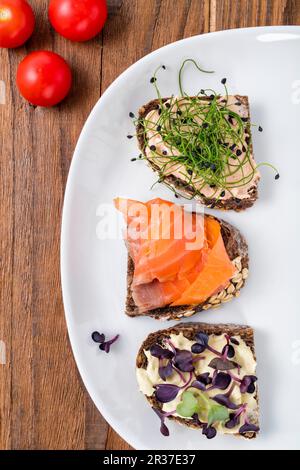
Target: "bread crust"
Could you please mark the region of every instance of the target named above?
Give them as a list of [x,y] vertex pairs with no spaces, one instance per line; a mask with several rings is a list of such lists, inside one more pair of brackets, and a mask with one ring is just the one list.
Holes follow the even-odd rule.
[[[142,316],[149,316],[159,320],[179,320],[185,317],[190,317],[195,314],[209,308],[215,307],[219,304],[210,303],[212,297],[211,297],[201,304],[190,306],[191,305],[177,306],[167,306],[151,310],[141,313],[133,300],[131,286],[133,281],[134,269],[134,264],[132,259],[128,253],[127,280],[127,294],[125,311],[127,315],[131,317]],[[221,232],[225,247],[229,257],[233,261],[240,258],[241,273],[249,268],[248,246],[245,239],[239,230],[227,222],[212,216],[206,215],[204,217],[211,217],[217,220],[221,226]],[[237,283],[231,298],[238,296],[241,288],[243,287],[245,281],[244,279],[241,285],[241,282]],[[220,304],[227,301],[229,296],[225,296],[220,300]]]
[[[182,333],[187,339],[192,340],[194,339],[196,333],[200,331],[208,335],[214,334],[216,335],[227,334],[231,336],[240,336],[250,348],[253,354],[255,361],[256,359],[254,341],[254,333],[252,328],[246,325],[228,324],[211,324],[199,322],[188,322],[184,323],[181,323],[175,326],[152,333],[145,339],[138,352],[136,360],[136,367],[147,369],[147,358],[144,352],[145,350],[149,350],[152,345],[157,343],[160,344],[164,338],[168,337],[172,334],[178,334]],[[200,429],[203,427],[190,419],[188,419],[175,416],[171,416],[168,418],[194,429]],[[162,409],[162,404],[156,400],[155,396],[145,396],[151,407]],[[257,433],[253,431],[241,435],[237,433],[232,435],[239,437],[243,437],[248,439],[252,439],[256,437]],[[256,400],[259,413],[258,390],[256,386],[255,400]],[[258,420],[252,424],[259,426],[259,421]]]
[[[233,197],[223,200],[222,199],[208,198],[203,195],[195,194],[194,189],[184,181],[177,178],[172,175],[169,175],[164,178],[166,182],[184,197],[191,198],[191,197],[200,202],[205,206],[223,210],[227,210],[242,211],[252,206],[258,197],[258,193],[257,184],[254,184],[248,191],[248,197],[243,199]],[[136,125],[139,147],[143,154],[147,157],[145,150],[146,145],[145,138],[145,130],[142,123],[144,119],[150,111],[157,109],[160,103],[159,99],[154,99],[140,108],[139,111],[139,117],[138,124]],[[236,99],[245,105],[249,110],[249,102],[247,96],[235,95]],[[159,173],[159,168],[154,163],[147,158],[148,163],[154,172]],[[251,136],[250,124],[248,127],[248,134]],[[249,146],[252,153],[253,151],[252,141]],[[168,101],[171,97],[162,99],[163,102]],[[202,100],[209,100],[209,97],[201,97]]]

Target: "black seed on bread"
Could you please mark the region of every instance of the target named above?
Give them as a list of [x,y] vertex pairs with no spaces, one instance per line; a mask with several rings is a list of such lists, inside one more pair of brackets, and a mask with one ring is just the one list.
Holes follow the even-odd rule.
[[[138,352],[136,360],[136,367],[147,369],[147,358],[144,352],[149,350],[152,345],[157,344],[161,344],[164,339],[172,334],[178,334],[182,333],[187,339],[192,340],[195,338],[195,333],[202,332],[208,335],[214,334],[215,335],[227,334],[230,336],[240,336],[250,348],[256,360],[254,341],[254,333],[252,328],[246,325],[226,324],[211,324],[196,322],[188,322],[186,323],[181,323],[173,327],[152,333],[145,339]],[[196,423],[195,421],[177,416],[169,416],[170,419],[194,429],[201,429],[202,426]],[[162,409],[162,404],[156,400],[155,396],[145,396],[151,407]],[[253,431],[242,434],[243,438],[252,439],[256,437],[257,433]],[[258,414],[257,412],[257,418],[251,423],[259,426]],[[257,389],[254,397],[258,406],[258,394]],[[242,436],[239,434],[234,434],[237,436]]]
[[[237,260],[237,268],[239,271],[239,275],[236,279],[238,282],[230,284],[232,292],[227,295],[226,288],[222,291],[217,299],[211,297],[205,302],[198,305],[174,306],[168,306],[147,311],[141,313],[133,300],[131,286],[133,281],[134,265],[132,258],[128,254],[127,280],[126,314],[131,317],[142,316],[150,316],[159,320],[178,320],[184,317],[189,317],[203,310],[216,307],[223,302],[227,301],[232,298],[238,296],[241,288],[244,284],[249,267],[248,246],[245,239],[238,229],[223,220],[216,218],[221,226],[221,232],[226,250],[231,261]],[[221,294],[226,291],[225,295]],[[207,215],[204,217],[212,217]]]
[[[258,197],[258,191],[256,182],[249,188],[247,197],[242,199],[236,197],[232,197],[228,199],[221,199],[208,198],[200,194],[195,194],[195,190],[183,180],[172,175],[168,175],[163,178],[167,184],[184,197],[193,198],[208,207],[212,207],[218,209],[240,211],[244,210],[252,206]],[[137,127],[137,137],[140,149],[147,158],[145,150],[146,144],[146,135],[142,120],[153,110],[157,109],[160,103],[159,99],[154,99],[139,109],[139,117]],[[236,100],[246,106],[249,111],[248,96],[235,95]],[[149,166],[157,173],[159,173],[159,169],[153,162],[147,159]],[[248,136],[251,153],[253,150],[251,140],[251,134],[250,123],[248,129]],[[201,100],[210,99],[209,97],[201,97]],[[170,100],[170,98],[163,98],[163,102]]]

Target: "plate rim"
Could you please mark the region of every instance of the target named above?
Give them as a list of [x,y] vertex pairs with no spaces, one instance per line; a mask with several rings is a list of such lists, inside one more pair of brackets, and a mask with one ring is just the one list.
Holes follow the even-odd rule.
[[75,339],[75,324],[73,324],[73,318],[69,292],[67,288],[68,270],[66,258],[67,235],[70,221],[69,208],[72,201],[72,186],[76,167],[80,159],[81,149],[84,144],[84,140],[90,125],[101,103],[108,98],[113,88],[124,80],[129,72],[138,64],[149,58],[159,54],[163,50],[170,48],[179,43],[201,40],[203,38],[219,36],[242,35],[246,33],[271,32],[290,32],[292,33],[296,31],[300,34],[300,25],[272,25],[270,26],[260,26],[240,28],[235,28],[194,35],[165,45],[147,54],[132,64],[119,75],[107,88],[94,105],[82,128],[74,150],[69,170],[64,195],[61,220],[60,255],[60,269],[62,297],[65,317],[70,344],[75,362],[85,388],[91,399],[101,415],[106,421],[118,434],[123,439],[136,450],[147,449],[140,441],[138,436],[132,435],[130,431],[125,436],[119,423],[111,417],[109,411],[98,394],[92,382],[81,359],[78,345]]

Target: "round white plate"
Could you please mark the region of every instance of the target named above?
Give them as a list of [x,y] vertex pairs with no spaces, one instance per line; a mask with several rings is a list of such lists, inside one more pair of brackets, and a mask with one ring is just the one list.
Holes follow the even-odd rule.
[[[132,66],[113,83],[97,103],[85,125],[76,148],[67,185],[63,215],[61,261],[63,295],[69,333],[76,361],[87,390],[101,413],[113,428],[135,449],[215,449],[300,448],[299,430],[300,412],[299,402],[300,376],[299,248],[300,230],[299,206],[300,191],[299,125],[300,117],[300,27],[263,27],[220,32],[189,38],[164,47],[147,56]],[[135,131],[127,113],[137,111],[140,106],[156,96],[150,78],[158,65],[164,64],[168,68],[158,74],[158,81],[163,97],[178,92],[178,69],[185,58],[195,58],[204,68],[216,70],[214,75],[201,74],[189,65],[184,74],[185,91],[193,94],[209,86],[222,93],[221,78],[226,77],[230,93],[249,95],[253,123],[263,125],[264,133],[253,132],[256,161],[270,161],[279,168],[281,178],[276,182],[272,170],[263,167],[259,201],[244,213],[217,213],[240,228],[249,241],[251,269],[249,280],[240,297],[216,310],[193,316],[194,321],[247,323],[255,329],[261,412],[261,434],[256,440],[248,441],[228,436],[208,440],[198,432],[170,423],[170,438],[160,436],[158,419],[138,390],[135,375],[135,357],[141,342],[152,331],[171,326],[172,322],[161,323],[149,318],[128,318],[124,313],[127,253],[123,241],[118,238],[101,240],[102,213],[117,195],[145,200],[158,196],[175,201],[173,193],[160,185],[150,189],[155,177],[143,161],[131,162],[131,158],[139,154],[135,139],[127,140],[126,135]],[[121,336],[108,355],[98,349],[97,344],[92,342],[90,335],[95,329],[111,337],[118,332]],[[109,222],[112,228],[117,216],[111,215]]]

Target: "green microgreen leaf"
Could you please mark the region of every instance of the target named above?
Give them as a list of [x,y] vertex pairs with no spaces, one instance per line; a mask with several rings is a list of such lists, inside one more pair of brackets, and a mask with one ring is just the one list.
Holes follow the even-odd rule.
[[176,411],[180,416],[185,417],[191,417],[195,414],[200,415],[202,419],[206,419],[208,422],[208,426],[216,422],[222,422],[229,419],[229,412],[226,407],[221,405],[217,404],[211,400],[207,394],[198,390],[194,389],[193,391],[189,390],[185,391],[181,396],[181,401],[177,406]]
[[224,406],[220,405],[215,405],[215,404],[210,407],[210,408],[208,412],[208,426],[216,422],[223,422],[229,419],[229,413],[228,409]]
[[187,391],[182,394],[182,401],[177,405],[176,412],[181,416],[186,417],[190,417],[195,413],[197,413],[199,405],[197,399],[191,391]]

